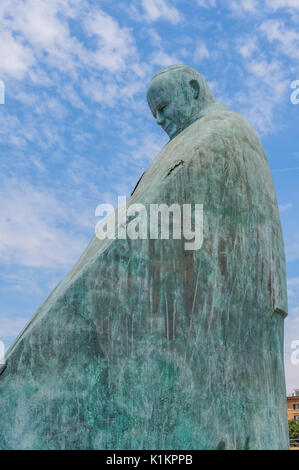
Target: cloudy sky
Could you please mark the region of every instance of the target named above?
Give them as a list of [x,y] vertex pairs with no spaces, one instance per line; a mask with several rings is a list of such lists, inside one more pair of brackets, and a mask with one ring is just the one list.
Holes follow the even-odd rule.
[[94,213],[97,205],[104,202],[116,203],[117,195],[129,195],[139,177],[168,139],[154,121],[146,104],[145,93],[151,76],[161,67],[176,63],[184,63],[196,68],[204,75],[218,99],[235,111],[243,114],[252,124],[260,135],[267,154],[277,193],[286,244],[289,296],[289,316],[286,322],[285,354],[288,392],[299,385],[299,365],[291,364],[292,342],[299,339],[299,144],[299,105],[291,103],[292,83],[299,79],[299,0],[132,0],[0,0],[0,79],[5,85],[5,104],[0,104],[0,299],[0,338],[7,348],[37,308],[77,259],[93,235],[96,220]]

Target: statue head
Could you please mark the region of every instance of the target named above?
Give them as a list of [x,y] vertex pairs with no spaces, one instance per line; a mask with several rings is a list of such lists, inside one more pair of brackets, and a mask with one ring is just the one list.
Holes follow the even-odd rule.
[[148,103],[154,117],[168,135],[170,139],[172,139],[201,116],[201,114],[205,107],[216,101],[203,77],[194,69],[184,65],[173,65],[162,69],[152,78],[147,93],[147,97]]

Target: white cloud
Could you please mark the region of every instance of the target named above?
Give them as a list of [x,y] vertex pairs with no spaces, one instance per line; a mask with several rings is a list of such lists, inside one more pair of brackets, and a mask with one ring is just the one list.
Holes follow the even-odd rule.
[[15,9],[14,26],[15,29],[22,32],[23,36],[32,44],[41,49],[49,49],[57,44],[69,39],[69,32],[66,23],[63,23],[58,17],[58,13],[63,13],[63,10],[57,1],[53,1],[48,4],[37,0],[26,0],[22,2],[12,2]]
[[32,93],[28,93],[22,90],[20,90],[15,92],[14,97],[15,99],[28,106],[30,106],[35,105],[39,98]]
[[154,47],[161,47],[161,38],[159,34],[153,28],[149,28],[147,31],[149,35],[151,43]]
[[[273,12],[280,8],[290,8],[295,6],[295,2],[278,0],[264,4],[255,0],[229,0],[228,5],[223,2],[236,15],[255,14],[255,22],[254,33],[250,35],[246,34],[237,41],[236,49],[243,58],[245,71],[244,84],[247,90],[239,92],[234,100],[238,108],[261,134],[269,133],[278,125],[283,124],[279,122],[281,113],[277,112],[289,98],[290,72],[291,67],[287,68],[283,62],[284,58],[282,54],[297,62],[299,57],[299,34],[296,29],[286,24],[281,19],[265,19],[270,14],[270,5]],[[265,43],[265,39],[270,44]]]
[[299,170],[299,167],[287,167],[289,168],[274,169],[271,170],[274,171],[280,171],[278,172],[288,171]]
[[75,38],[70,35],[69,29],[66,19],[74,15],[75,7],[79,5],[79,0],[53,0],[47,3],[40,0],[2,0],[0,7],[0,17],[2,29],[0,34],[1,46],[0,69],[1,73],[10,75],[18,79],[23,77],[26,72],[30,72],[35,67],[39,67],[41,61],[65,71],[70,70],[74,71],[78,63],[82,61],[85,57],[83,45]]
[[299,306],[295,306],[297,307],[291,308],[291,312],[290,310],[291,315],[296,316],[298,317],[296,320],[299,321],[299,311]]
[[[85,223],[84,213],[80,222],[80,209],[65,201],[61,202],[48,190],[37,189],[24,181],[16,180],[6,180],[0,191],[0,254],[2,263],[34,267],[60,268],[71,265],[81,254],[88,241],[79,230]],[[71,222],[72,228],[67,227]]]
[[261,3],[256,0],[225,0],[224,5],[230,9],[230,10],[236,14],[241,15],[247,14],[250,13],[252,14],[258,12],[260,9],[260,4]]
[[86,96],[87,96],[96,102],[101,103],[108,106],[114,106],[118,98],[118,88],[117,84],[109,81],[105,83],[93,77],[92,78],[84,80],[82,84],[82,89]]
[[12,318],[6,317],[1,317],[0,315],[0,338],[4,339],[8,337],[13,337],[17,336],[27,323],[29,319],[30,318],[16,317]]
[[85,104],[80,97],[74,86],[72,84],[68,83],[69,84],[64,84],[63,89],[63,95],[66,100],[75,108],[81,109],[82,111],[87,112],[88,112],[87,106]]
[[276,108],[282,104],[289,90],[289,80],[285,75],[286,72],[281,63],[275,60],[269,62],[263,58],[246,60],[246,79],[243,81],[246,86],[246,90],[239,93],[235,96],[234,100],[237,104],[239,109],[255,127],[263,134],[272,130],[274,126],[274,119]]
[[157,20],[162,19],[166,20],[176,25],[181,19],[181,15],[177,8],[168,4],[165,0],[142,0],[142,4],[144,11],[145,15],[145,19],[149,22],[153,22]]
[[299,5],[298,0],[266,0],[266,3],[267,7],[272,8],[270,9],[277,10],[283,8],[289,9],[291,11],[299,10]]
[[286,255],[287,261],[294,261],[299,259],[299,239],[298,235],[293,242],[289,243],[286,247]]
[[253,38],[249,36],[245,36],[247,37],[242,38],[237,48],[238,52],[240,53],[243,58],[247,59],[251,57],[257,49],[257,47],[256,38]]
[[287,281],[288,293],[288,297],[291,297],[296,298],[298,295],[298,301],[299,299],[299,278],[288,278]]
[[135,150],[130,154],[134,160],[141,160],[144,164],[148,164],[153,158],[157,154],[158,154],[161,149],[165,143],[165,139],[168,140],[168,138],[164,133],[160,138],[155,134],[148,134],[143,137],[142,142],[138,145],[138,149]]
[[[291,347],[293,342],[299,340],[299,307],[298,305],[290,309],[289,315],[286,319],[285,324],[285,364],[285,368],[287,388],[288,394],[294,389],[299,387],[299,364],[296,365],[291,362],[291,357],[295,350],[295,349]],[[299,288],[299,279],[292,279],[287,281],[292,283],[291,284],[297,285]],[[299,295],[298,298],[299,301]]]
[[89,14],[85,21],[86,32],[90,35],[96,36],[98,40],[98,49],[91,55],[94,62],[100,69],[102,68],[107,69],[113,72],[124,69],[127,61],[137,54],[133,36],[128,28],[121,28],[116,20],[101,10],[96,10]]
[[[293,390],[298,388],[299,386],[299,367],[298,363],[297,365],[292,364],[290,360],[292,352],[294,352],[294,350],[289,349],[291,350],[287,350],[285,357],[285,366],[286,382],[287,394],[291,394]],[[298,338],[296,339],[299,339],[299,335]]]
[[299,57],[299,32],[286,26],[283,22],[275,20],[267,20],[261,24],[260,29],[262,33],[266,36],[267,40],[271,43],[277,41],[280,46],[281,51],[287,56],[298,61]]
[[24,46],[20,41],[14,38],[12,34],[8,31],[2,30],[0,33],[1,50],[0,59],[0,70],[3,77],[9,76],[13,76],[18,79],[22,79],[29,68],[33,65],[34,61],[34,57],[32,51],[29,47]]
[[200,60],[206,59],[210,57],[210,53],[207,47],[203,42],[196,47],[194,55],[194,60],[197,61],[202,61]]
[[293,203],[289,203],[285,204],[281,204],[279,205],[279,209],[280,213],[282,213],[286,211],[292,207],[293,205]]
[[216,5],[216,0],[196,0],[198,5],[201,7],[208,8],[215,7]]
[[[0,277],[1,282],[0,287],[1,291],[7,293],[12,291],[24,294],[29,292],[33,295],[43,295],[43,290],[41,287],[41,276],[40,270],[37,274],[33,272],[34,268],[31,269],[27,267],[14,266],[13,273],[8,270],[5,272],[3,264],[2,266],[2,271]],[[48,270],[47,276],[49,276],[49,272]]]
[[37,114],[51,116],[55,117],[55,120],[60,120],[65,118],[67,113],[67,109],[61,104],[61,102],[56,99],[46,95],[46,99],[42,99],[40,100],[38,105],[35,106],[35,111]]
[[[63,76],[67,75],[75,82],[81,68],[91,75],[101,71],[112,73],[122,72],[130,70],[133,75],[142,73],[138,58],[138,54],[133,34],[129,28],[120,26],[117,20],[97,7],[92,9],[87,5],[82,4],[81,0],[52,0],[48,3],[41,0],[3,0],[0,6],[0,20],[2,24],[0,35],[1,44],[0,67],[1,78],[12,77],[18,79],[22,79],[26,76],[34,82],[46,86],[57,83]],[[83,43],[79,36],[74,36],[71,32],[69,22],[71,18],[76,20],[81,32],[92,39]],[[170,12],[175,19],[175,10],[170,6]],[[166,3],[162,9],[162,14],[166,14]],[[82,104],[76,100],[77,104],[82,108]],[[48,72],[44,71],[47,66]]]
[[176,64],[181,63],[179,59],[174,55],[170,55],[166,53],[161,49],[161,50],[154,51],[151,56],[151,64],[159,66],[160,68],[165,67]]

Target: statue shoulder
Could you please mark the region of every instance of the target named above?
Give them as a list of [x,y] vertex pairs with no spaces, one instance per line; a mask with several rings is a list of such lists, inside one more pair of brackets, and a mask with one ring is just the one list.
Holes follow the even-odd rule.
[[206,115],[202,124],[206,124],[210,128],[210,132],[214,139],[217,135],[225,139],[233,139],[245,145],[249,145],[259,151],[263,152],[263,148],[259,137],[251,124],[241,115],[224,107]]

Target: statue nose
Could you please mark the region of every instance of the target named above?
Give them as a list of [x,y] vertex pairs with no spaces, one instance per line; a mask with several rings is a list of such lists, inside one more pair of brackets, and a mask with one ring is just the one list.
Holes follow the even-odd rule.
[[158,111],[157,114],[157,123],[158,125],[162,125],[165,121],[165,118],[162,113]]

